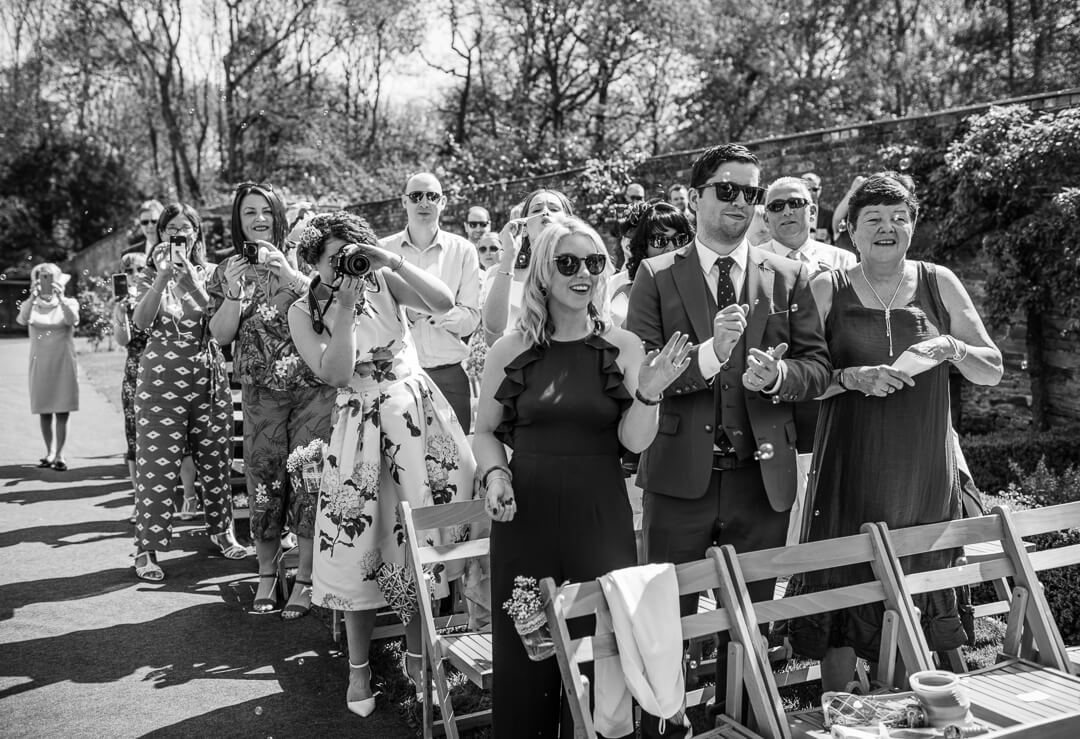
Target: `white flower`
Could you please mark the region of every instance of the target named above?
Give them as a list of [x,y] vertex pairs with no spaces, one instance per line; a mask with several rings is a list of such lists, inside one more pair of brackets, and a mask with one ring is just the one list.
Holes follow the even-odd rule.
[[441,464],[445,466],[454,466],[446,464],[456,462],[458,458],[458,448],[452,436],[444,434],[430,434],[427,440],[427,455]]
[[296,355],[288,355],[275,361],[273,371],[275,376],[280,380],[284,381],[292,374],[299,363],[299,357]]
[[269,322],[276,318],[279,314],[278,309],[274,306],[267,303],[265,304],[260,304],[256,309],[256,311],[260,317],[264,322]]
[[256,485],[255,500],[256,504],[263,505],[269,503],[269,497],[267,493],[267,489],[265,483],[260,483]]

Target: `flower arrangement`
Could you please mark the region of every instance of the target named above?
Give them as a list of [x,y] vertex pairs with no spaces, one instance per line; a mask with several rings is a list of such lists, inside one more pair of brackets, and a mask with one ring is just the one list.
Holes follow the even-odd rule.
[[516,629],[530,659],[534,661],[541,661],[554,655],[554,647],[544,610],[545,600],[540,590],[536,578],[517,576],[514,580],[514,586],[510,599],[503,603],[504,610],[513,619]]
[[290,476],[294,490],[299,491],[303,490],[313,494],[317,493],[321,482],[325,443],[320,439],[314,439],[308,445],[296,447],[289,455],[286,461],[286,468]]

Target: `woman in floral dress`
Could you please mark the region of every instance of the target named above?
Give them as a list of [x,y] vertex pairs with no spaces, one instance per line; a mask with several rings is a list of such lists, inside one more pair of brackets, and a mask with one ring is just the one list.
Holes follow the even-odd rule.
[[[255,613],[269,613],[278,609],[277,559],[281,550],[281,535],[288,524],[296,535],[300,554],[295,587],[281,616],[289,621],[306,615],[310,608],[315,498],[314,490],[294,489],[285,465],[291,451],[316,439],[328,440],[335,390],[320,380],[300,358],[290,336],[287,320],[288,307],[307,291],[310,280],[297,269],[295,248],[286,241],[286,210],[279,196],[269,186],[246,182],[237,188],[233,205],[231,231],[236,254],[220,264],[209,283],[211,329],[220,344],[234,343],[234,373],[241,385],[244,420],[244,460],[250,510],[250,526],[259,564],[259,584],[253,604]],[[244,254],[244,243],[255,245],[257,263],[253,264]]]
[[[315,216],[301,233],[300,256],[318,269],[308,295],[292,306],[288,321],[297,350],[319,378],[339,389],[316,518],[316,547],[313,600],[318,604],[344,611],[350,662],[347,707],[363,717],[375,710],[367,654],[377,609],[392,601],[406,623],[406,675],[419,684],[419,623],[396,597],[409,581],[403,528],[397,506],[403,499],[419,507],[471,498],[475,465],[465,435],[446,399],[421,369],[407,329],[403,307],[438,316],[453,307],[453,296],[441,281],[377,245],[376,236],[362,218],[345,212]],[[364,277],[343,274],[333,266],[341,253],[363,253],[372,268]],[[445,576],[435,586],[445,594]],[[430,532],[434,541],[449,534]]]

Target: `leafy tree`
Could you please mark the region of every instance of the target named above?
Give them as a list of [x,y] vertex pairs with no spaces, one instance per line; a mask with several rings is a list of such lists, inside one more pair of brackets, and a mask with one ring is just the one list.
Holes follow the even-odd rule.
[[1026,319],[1027,366],[1031,379],[1033,423],[1037,430],[1048,427],[1047,416],[1045,346],[1046,316],[1053,313],[1067,318],[1071,329],[1080,327],[1080,231],[1076,227],[1080,214],[1080,189],[1073,186],[1076,171],[1080,170],[1080,109],[1040,114],[1022,106],[992,108],[988,113],[969,119],[970,131],[950,146],[946,160],[956,179],[947,233],[953,245],[979,238],[992,269],[987,288],[987,310],[992,324],[1009,325],[1019,311]]

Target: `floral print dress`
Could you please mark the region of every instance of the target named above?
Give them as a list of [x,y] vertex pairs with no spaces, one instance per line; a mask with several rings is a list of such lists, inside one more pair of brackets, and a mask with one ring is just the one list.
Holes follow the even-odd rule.
[[[357,361],[348,387],[338,389],[316,516],[313,603],[345,611],[377,609],[396,597],[411,577],[406,567],[405,533],[397,505],[404,500],[417,507],[472,499],[475,464],[466,436],[444,396],[420,367],[401,308],[390,293],[381,273],[375,273],[353,326],[357,340]],[[461,537],[462,531],[425,531],[430,544],[448,543]],[[436,575],[435,596],[446,595],[446,582],[456,573],[442,572]],[[306,300],[295,304],[307,314]],[[331,332],[345,327],[329,326]]]

